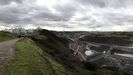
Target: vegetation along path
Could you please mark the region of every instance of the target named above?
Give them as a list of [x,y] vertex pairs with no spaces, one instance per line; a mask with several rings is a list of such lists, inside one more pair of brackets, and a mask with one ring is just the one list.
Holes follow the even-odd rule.
[[6,42],[0,42],[0,75],[4,75],[5,69],[6,64],[9,59],[10,58],[15,55],[15,43],[16,43],[18,39],[14,39],[16,40],[4,41]]

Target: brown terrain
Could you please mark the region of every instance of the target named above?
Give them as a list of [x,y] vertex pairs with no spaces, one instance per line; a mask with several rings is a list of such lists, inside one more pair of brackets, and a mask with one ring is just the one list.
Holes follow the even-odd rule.
[[0,42],[0,75],[4,75],[5,71],[5,67],[8,60],[15,55],[15,44],[17,41],[17,39],[13,40],[3,42]]

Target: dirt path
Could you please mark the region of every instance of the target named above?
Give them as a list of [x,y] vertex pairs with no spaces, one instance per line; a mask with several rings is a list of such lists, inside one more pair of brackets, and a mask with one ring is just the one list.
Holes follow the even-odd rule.
[[4,75],[5,66],[9,58],[10,58],[15,55],[15,44],[17,41],[17,39],[8,41],[2,42],[0,42],[0,75]]

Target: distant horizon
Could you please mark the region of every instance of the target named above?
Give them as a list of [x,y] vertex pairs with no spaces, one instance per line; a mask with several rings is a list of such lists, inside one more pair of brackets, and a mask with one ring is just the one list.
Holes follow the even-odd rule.
[[[11,27],[6,27],[2,29],[0,29],[0,31],[8,30],[9,29],[9,30],[12,29],[20,29],[20,28],[28,30],[33,29],[33,30],[39,28],[51,31],[62,31],[60,32],[64,31],[68,32],[66,31],[71,32],[133,32],[133,31],[111,31],[107,30],[109,31],[102,30],[104,31],[99,31],[91,30],[93,31],[87,30],[89,31],[85,30],[70,30],[63,28],[59,30],[57,30],[53,28],[49,29],[50,28],[38,27],[30,28],[18,27],[10,28]],[[0,25],[0,27],[1,27],[1,26]]]

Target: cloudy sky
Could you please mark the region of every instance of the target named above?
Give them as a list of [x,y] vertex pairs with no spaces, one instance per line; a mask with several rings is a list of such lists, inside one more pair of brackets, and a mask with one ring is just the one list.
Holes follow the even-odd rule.
[[0,0],[0,29],[7,27],[9,28],[18,27],[30,28],[41,27],[46,29],[55,30],[69,30],[80,31],[78,30],[85,31],[132,31],[133,29],[133,0]]

